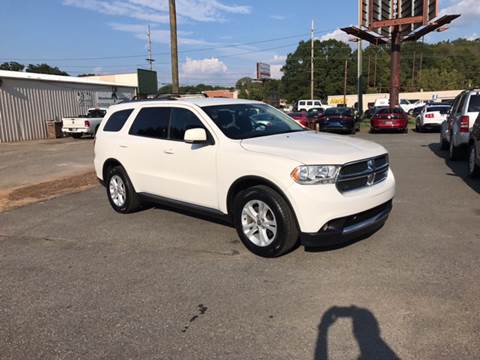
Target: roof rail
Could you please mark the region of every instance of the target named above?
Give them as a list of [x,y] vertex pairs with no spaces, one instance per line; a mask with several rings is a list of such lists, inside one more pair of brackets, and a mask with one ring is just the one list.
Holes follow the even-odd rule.
[[127,100],[119,102],[120,103],[138,102],[147,101],[158,100],[171,101],[178,100],[186,98],[208,98],[208,95],[201,93],[199,94],[161,94],[142,96],[137,96],[139,95],[134,96],[131,100]]

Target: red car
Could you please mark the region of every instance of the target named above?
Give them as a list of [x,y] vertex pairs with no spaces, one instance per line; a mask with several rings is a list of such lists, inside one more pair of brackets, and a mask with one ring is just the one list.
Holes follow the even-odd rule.
[[370,121],[370,132],[373,133],[382,130],[392,130],[404,132],[408,132],[408,115],[401,107],[395,108],[382,107],[376,110]]
[[308,113],[303,111],[301,112],[292,112],[288,114],[288,115],[303,126],[308,127],[308,120],[309,122]]

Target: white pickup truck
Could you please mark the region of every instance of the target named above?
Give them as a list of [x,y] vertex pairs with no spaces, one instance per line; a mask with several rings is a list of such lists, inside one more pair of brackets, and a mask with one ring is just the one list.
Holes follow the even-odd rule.
[[62,119],[62,132],[66,135],[70,135],[76,139],[81,138],[85,134],[95,136],[96,133],[101,122],[107,111],[107,108],[90,108],[85,116],[75,117],[67,117]]

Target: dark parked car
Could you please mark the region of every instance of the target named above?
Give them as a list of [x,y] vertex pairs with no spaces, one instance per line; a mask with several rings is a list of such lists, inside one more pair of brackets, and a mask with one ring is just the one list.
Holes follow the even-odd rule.
[[319,119],[319,127],[320,131],[324,131],[342,133],[349,133],[354,134],[359,128],[359,124],[356,120],[355,115],[353,109],[344,107],[338,107],[336,108],[330,108],[326,109],[323,115]]
[[471,177],[476,177],[480,176],[480,114],[479,114],[471,130],[470,137],[469,145],[468,168],[468,172]]
[[404,132],[408,132],[408,115],[402,108],[398,107],[394,108],[384,107],[377,110],[373,116],[370,122],[370,129],[371,133],[373,133],[382,130],[392,130]]

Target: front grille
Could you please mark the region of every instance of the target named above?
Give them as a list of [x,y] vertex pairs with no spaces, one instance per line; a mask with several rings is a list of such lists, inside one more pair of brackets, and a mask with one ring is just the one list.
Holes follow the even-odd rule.
[[373,158],[358,161],[344,165],[340,170],[336,184],[338,190],[343,193],[344,192],[350,191],[374,185],[386,179],[388,174],[389,164],[388,154],[385,154],[380,156]]

